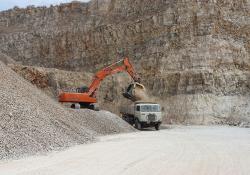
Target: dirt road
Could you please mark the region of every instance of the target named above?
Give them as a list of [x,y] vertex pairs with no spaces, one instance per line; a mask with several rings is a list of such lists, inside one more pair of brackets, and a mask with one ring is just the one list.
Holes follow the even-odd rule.
[[44,156],[32,157],[20,160],[0,163],[0,175],[37,175],[89,175],[136,175],[167,175],[207,175],[250,175],[250,129],[222,127],[173,127],[175,128],[162,130],[158,132],[154,131],[147,131],[121,135],[102,137],[100,142],[87,145],[76,146],[65,151],[54,153]]

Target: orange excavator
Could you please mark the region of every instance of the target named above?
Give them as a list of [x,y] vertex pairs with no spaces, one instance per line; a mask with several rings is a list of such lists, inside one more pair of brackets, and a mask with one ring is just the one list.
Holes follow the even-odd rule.
[[132,78],[134,81],[134,83],[130,84],[126,90],[123,94],[124,97],[129,99],[133,101],[137,100],[136,99],[133,95],[132,91],[135,87],[143,89],[145,89],[143,85],[141,84],[140,83],[140,78],[134,69],[128,58],[124,58],[124,59],[112,64],[109,66],[104,68],[98,72],[96,73],[90,86],[88,87],[77,88],[75,93],[69,92],[62,92],[59,96],[59,102],[73,103],[71,107],[74,108],[84,108],[95,109],[95,103],[97,103],[96,93],[101,83],[107,76],[118,73],[118,72],[122,72],[126,71]]

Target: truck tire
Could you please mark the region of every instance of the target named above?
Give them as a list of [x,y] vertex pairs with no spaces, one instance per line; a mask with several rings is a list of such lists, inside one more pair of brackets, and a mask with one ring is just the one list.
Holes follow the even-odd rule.
[[156,130],[159,130],[160,128],[160,124],[156,124],[155,127]]
[[139,130],[141,130],[142,129],[141,124],[137,118],[135,121],[135,128]]

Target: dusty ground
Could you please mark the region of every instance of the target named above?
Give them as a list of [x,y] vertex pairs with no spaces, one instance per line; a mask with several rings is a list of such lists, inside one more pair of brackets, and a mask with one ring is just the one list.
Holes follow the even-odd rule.
[[16,174],[21,175],[28,174],[32,175],[39,174],[63,175],[90,174],[96,175],[101,174],[113,175],[121,174],[132,175],[130,174],[157,175],[163,175],[167,174],[176,175],[186,175],[221,174],[248,175],[250,171],[250,129],[222,127],[173,127],[175,128],[162,130],[159,132],[153,131],[149,131],[126,134],[101,137],[101,141],[93,144],[78,146],[62,152],[53,153],[45,156],[26,158],[26,159],[0,163],[0,175],[7,175]]

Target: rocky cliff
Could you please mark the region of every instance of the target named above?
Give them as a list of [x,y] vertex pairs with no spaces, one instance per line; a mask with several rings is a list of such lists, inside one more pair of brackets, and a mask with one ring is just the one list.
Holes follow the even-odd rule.
[[[166,121],[171,122],[192,123],[201,124],[230,122],[234,123],[250,120],[250,2],[246,0],[195,0],[189,1],[177,0],[93,0],[88,3],[75,2],[58,6],[44,7],[29,7],[25,9],[17,8],[0,13],[0,51],[22,64],[75,71],[94,72],[108,63],[115,61],[125,55],[129,56],[142,78],[145,85],[154,97],[161,102],[164,107]],[[105,90],[110,93],[111,101],[116,104],[122,103],[121,95],[111,86]],[[117,84],[116,79],[111,80],[113,85]],[[111,87],[115,91],[110,91]]]

